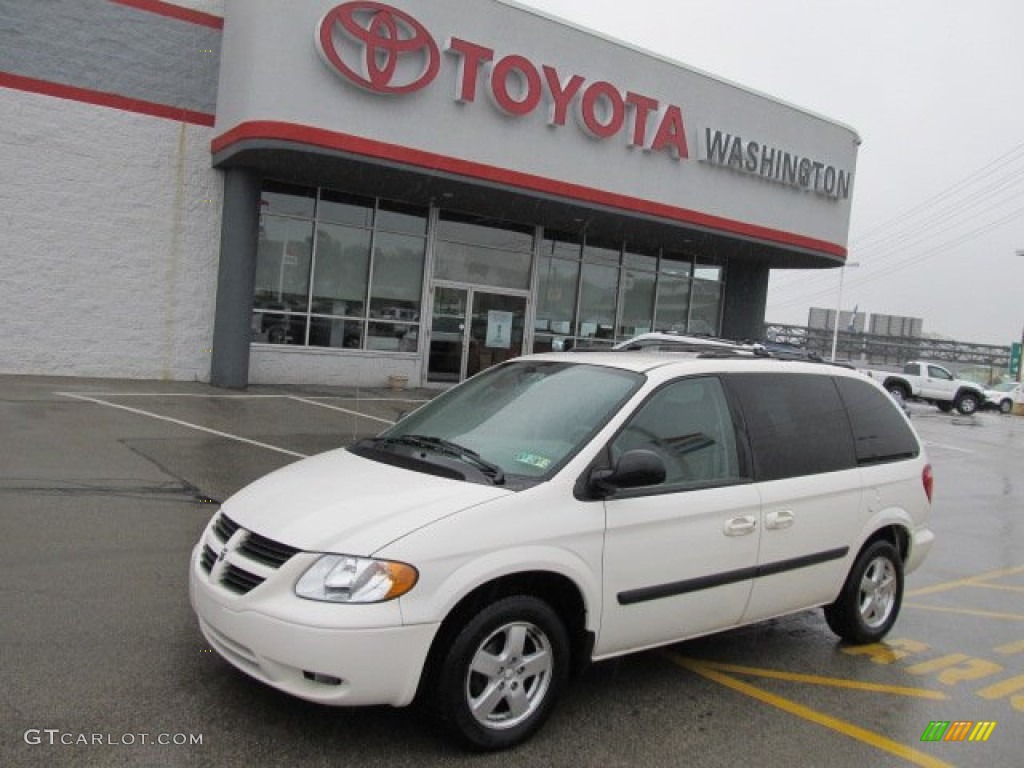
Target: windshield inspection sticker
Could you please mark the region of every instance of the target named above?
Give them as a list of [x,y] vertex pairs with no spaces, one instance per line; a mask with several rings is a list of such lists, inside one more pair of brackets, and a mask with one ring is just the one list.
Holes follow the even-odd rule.
[[543,470],[548,469],[551,465],[551,459],[531,453],[521,452],[515,456],[515,461]]

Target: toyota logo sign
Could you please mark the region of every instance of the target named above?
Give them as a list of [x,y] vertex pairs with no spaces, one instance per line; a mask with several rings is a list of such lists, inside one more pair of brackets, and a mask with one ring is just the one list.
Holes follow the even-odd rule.
[[405,94],[420,90],[431,83],[439,71],[441,60],[438,45],[422,24],[405,12],[378,2],[349,2],[336,7],[326,14],[316,29],[316,45],[322,57],[335,71],[360,87],[382,94]]

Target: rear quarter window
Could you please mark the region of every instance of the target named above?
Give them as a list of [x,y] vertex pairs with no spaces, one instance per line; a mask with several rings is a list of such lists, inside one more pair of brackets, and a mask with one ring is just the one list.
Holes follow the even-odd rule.
[[752,374],[735,374],[728,377],[728,386],[739,402],[752,452],[756,479],[763,481],[810,475],[853,468],[856,464],[853,439],[849,420],[832,377],[823,375],[756,373]]
[[851,378],[837,377],[836,382],[840,395],[848,412],[853,433],[856,458],[859,464],[881,463],[916,457],[920,450],[918,442],[911,428],[892,402],[889,396],[867,382]]

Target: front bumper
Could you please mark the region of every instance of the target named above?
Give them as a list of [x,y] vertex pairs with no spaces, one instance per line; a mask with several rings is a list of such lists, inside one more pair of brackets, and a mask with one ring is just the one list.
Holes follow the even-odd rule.
[[331,605],[307,600],[291,595],[292,579],[281,579],[285,584],[266,583],[240,598],[213,581],[201,567],[201,544],[193,553],[190,568],[190,598],[204,636],[214,650],[240,670],[273,687],[300,698],[333,706],[380,705],[405,706],[413,700],[438,623],[403,626],[397,602],[365,606]]

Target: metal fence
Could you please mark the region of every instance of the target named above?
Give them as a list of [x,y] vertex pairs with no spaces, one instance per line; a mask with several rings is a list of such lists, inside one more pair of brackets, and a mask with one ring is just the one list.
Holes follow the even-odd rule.
[[[909,360],[923,360],[951,364],[955,367],[987,368],[993,371],[1007,369],[1010,361],[1010,347],[948,340],[886,336],[839,331],[836,358],[859,365],[900,366]],[[795,345],[824,358],[831,357],[833,334],[832,330],[812,329],[802,326],[766,324],[765,331],[767,340]]]

